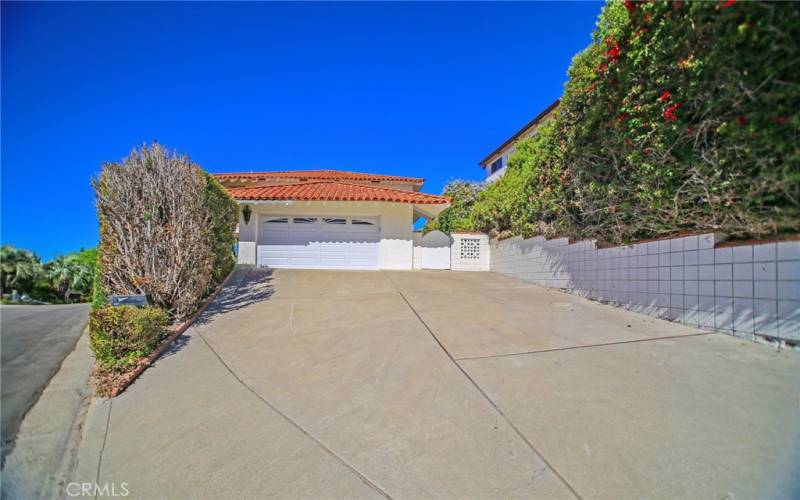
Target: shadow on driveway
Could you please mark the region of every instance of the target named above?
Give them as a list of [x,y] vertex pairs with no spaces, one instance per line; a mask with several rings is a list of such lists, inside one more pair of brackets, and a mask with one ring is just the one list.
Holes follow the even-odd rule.
[[217,297],[197,320],[195,325],[204,325],[210,323],[216,316],[241,309],[268,299],[274,294],[273,274],[275,270],[264,268],[243,266],[236,269],[228,284],[222,289]]

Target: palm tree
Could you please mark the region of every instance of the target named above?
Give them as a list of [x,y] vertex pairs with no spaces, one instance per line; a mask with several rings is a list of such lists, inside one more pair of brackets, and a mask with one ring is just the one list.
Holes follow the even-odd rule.
[[32,252],[7,244],[0,247],[0,288],[4,293],[13,287],[24,287],[32,284],[42,271],[42,266],[39,257]]
[[66,301],[70,290],[78,290],[82,293],[87,293],[91,288],[93,277],[93,270],[87,265],[76,258],[75,254],[64,256],[59,256],[47,264],[50,278],[57,290],[63,301]]
[[74,280],[75,275],[78,270],[74,260],[67,256],[60,255],[46,265],[50,278],[56,288],[61,299],[65,301],[69,292],[71,284]]

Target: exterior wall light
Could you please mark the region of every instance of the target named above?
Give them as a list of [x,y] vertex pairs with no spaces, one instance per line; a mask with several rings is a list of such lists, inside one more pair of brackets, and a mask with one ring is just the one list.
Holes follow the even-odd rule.
[[248,205],[245,205],[242,210],[242,214],[245,225],[247,225],[249,222],[252,211]]

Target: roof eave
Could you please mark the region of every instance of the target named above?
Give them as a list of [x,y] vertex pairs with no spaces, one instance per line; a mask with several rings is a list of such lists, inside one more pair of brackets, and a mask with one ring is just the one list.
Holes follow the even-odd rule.
[[509,145],[513,143],[527,130],[538,123],[548,115],[554,109],[559,105],[561,99],[558,99],[551,104],[540,113],[532,120],[524,126],[491,153],[478,163],[481,168],[485,167],[489,160],[502,151]]

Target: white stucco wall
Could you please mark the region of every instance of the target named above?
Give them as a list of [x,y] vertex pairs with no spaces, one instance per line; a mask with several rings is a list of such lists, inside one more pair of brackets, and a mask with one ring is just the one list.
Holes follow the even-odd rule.
[[414,231],[413,234],[413,269],[422,269],[422,260],[421,249],[422,231]]
[[249,224],[245,225],[240,214],[239,235],[239,264],[256,264],[257,225],[260,215],[315,216],[366,216],[377,217],[380,222],[380,265],[382,269],[390,269],[407,270],[412,269],[413,261],[413,205],[396,203],[374,202],[277,202],[273,204],[241,203],[249,205],[253,212]]

